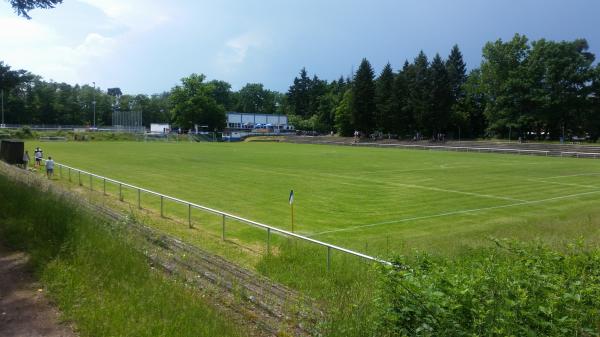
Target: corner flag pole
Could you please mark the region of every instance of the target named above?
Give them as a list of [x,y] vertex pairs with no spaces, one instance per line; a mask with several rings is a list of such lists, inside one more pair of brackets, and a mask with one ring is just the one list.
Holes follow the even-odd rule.
[[291,228],[292,234],[294,231],[294,194],[293,190],[291,190],[290,193],[289,199],[289,203],[291,207]]

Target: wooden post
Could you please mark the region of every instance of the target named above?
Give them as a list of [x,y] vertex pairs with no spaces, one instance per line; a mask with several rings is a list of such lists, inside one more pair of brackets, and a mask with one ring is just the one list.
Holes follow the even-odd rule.
[[103,182],[103,195],[106,195],[106,180],[104,177]]
[[191,204],[188,204],[188,218],[189,228],[194,228],[192,227],[191,214]]
[[138,209],[141,209],[141,192],[139,188],[137,190],[138,194],[137,192],[138,196]]
[[121,182],[120,184],[119,182],[119,200],[122,201],[123,201],[122,186]]

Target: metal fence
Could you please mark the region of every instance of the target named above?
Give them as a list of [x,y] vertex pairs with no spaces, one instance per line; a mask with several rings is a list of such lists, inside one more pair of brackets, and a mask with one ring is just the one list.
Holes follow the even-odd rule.
[[466,146],[436,145],[406,144],[392,144],[370,143],[357,143],[339,142],[317,141],[313,141],[312,144],[337,145],[373,147],[396,148],[400,148],[426,150],[452,151],[461,152],[494,153],[546,156],[600,159],[600,152],[563,151],[557,150],[548,150],[524,149],[500,147],[488,147]]
[[142,192],[143,193],[160,198],[160,211],[161,217],[164,216],[164,201],[169,200],[187,206],[188,214],[188,225],[192,229],[192,217],[191,213],[192,209],[198,209],[203,211],[221,216],[221,227],[222,225],[221,239],[225,241],[226,233],[226,219],[233,219],[245,224],[266,230],[266,237],[267,253],[270,254],[271,249],[271,233],[278,234],[314,244],[326,248],[326,257],[327,269],[329,270],[331,266],[331,255],[332,251],[337,251],[364,259],[368,261],[391,265],[388,261],[328,243],[317,240],[258,222],[225,212],[177,198],[163,194],[137,186],[113,179],[82,170],[59,163],[55,163],[55,167],[58,168],[58,174],[61,179],[66,175],[71,183],[75,173],[77,176],[78,182],[81,186],[85,186],[83,180],[88,176],[89,188],[93,192],[93,177],[102,181],[102,191],[103,195],[107,195],[106,190],[107,183],[111,183],[118,186],[119,194],[119,200],[123,202],[123,194],[125,187],[137,193],[137,207],[142,210],[141,201]]

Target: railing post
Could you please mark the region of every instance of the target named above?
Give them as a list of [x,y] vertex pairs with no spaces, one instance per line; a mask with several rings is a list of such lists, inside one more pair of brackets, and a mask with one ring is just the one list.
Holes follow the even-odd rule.
[[192,227],[191,214],[191,204],[188,204],[188,218],[189,228],[194,228]]
[[68,169],[69,182],[72,182],[71,175],[71,168]]
[[138,187],[137,191],[138,193],[137,192],[138,196],[138,209],[141,209],[141,191]]
[[327,269],[329,272],[331,265],[331,247],[327,246]]
[[162,195],[160,197],[160,213],[161,217],[164,217],[163,205],[164,203],[163,199],[164,199]]
[[103,195],[106,195],[106,178],[104,178],[103,181]]
[[271,229],[269,228],[267,228],[267,254],[270,255],[270,243]]
[[123,201],[122,189],[122,185],[123,184],[119,183],[119,200],[122,201]]
[[224,213],[222,216],[222,239],[224,242],[225,238],[225,223],[226,217]]

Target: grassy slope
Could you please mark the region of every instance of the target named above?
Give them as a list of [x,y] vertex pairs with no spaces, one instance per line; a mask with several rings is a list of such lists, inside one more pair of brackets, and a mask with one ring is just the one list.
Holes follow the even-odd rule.
[[34,267],[52,296],[64,313],[64,318],[74,321],[81,336],[235,336],[239,335],[229,322],[208,307],[198,294],[182,284],[167,279],[150,269],[145,257],[131,248],[127,243],[130,238],[125,237],[118,231],[109,231],[108,226],[80,211],[68,202],[18,183],[10,182],[0,174],[0,239],[14,248],[27,250],[31,254]]
[[[600,161],[488,154],[417,151],[273,143],[146,143],[128,142],[70,143],[43,143],[45,153],[64,163],[164,193],[287,229],[290,225],[287,197],[291,187],[295,192],[296,229],[300,232],[324,240],[372,253],[384,254],[389,250],[424,249],[434,252],[456,252],[467,246],[479,245],[489,235],[527,239],[538,237],[551,241],[561,241],[567,238],[583,235],[593,242],[600,240],[600,232],[597,225],[600,212],[596,205],[600,199]],[[185,217],[185,209],[167,203],[167,211]],[[143,198],[144,204],[158,207],[158,200]],[[263,233],[248,232],[247,234],[263,240]],[[219,219],[212,219],[210,224],[217,230]],[[135,194],[128,193],[125,198],[135,201]],[[31,149],[38,144],[28,142],[27,147]],[[353,230],[349,228],[377,224]],[[333,230],[341,231],[314,235]]]

